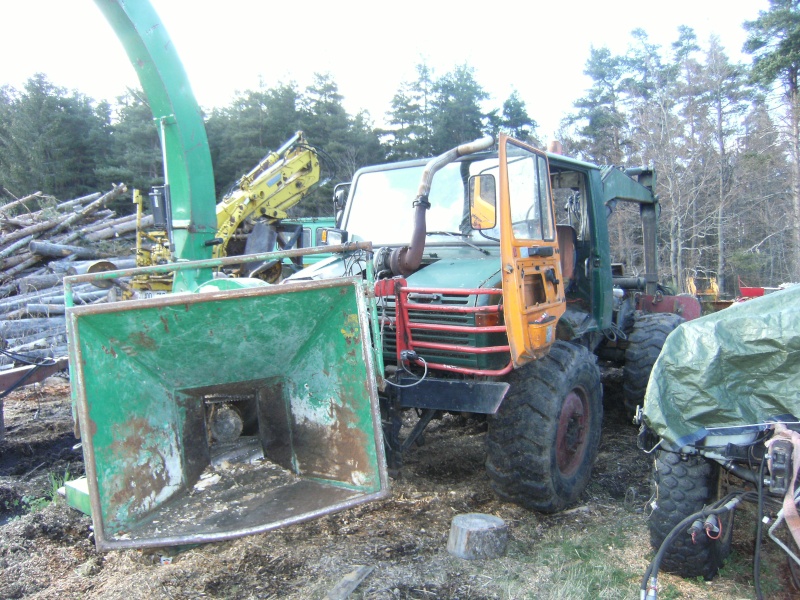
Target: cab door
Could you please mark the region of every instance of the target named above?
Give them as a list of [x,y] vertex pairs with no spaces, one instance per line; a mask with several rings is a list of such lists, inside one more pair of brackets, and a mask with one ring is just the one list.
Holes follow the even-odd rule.
[[516,367],[544,355],[556,339],[556,326],[566,307],[554,216],[547,154],[501,134],[499,140],[499,215],[500,223],[504,316],[513,361]]

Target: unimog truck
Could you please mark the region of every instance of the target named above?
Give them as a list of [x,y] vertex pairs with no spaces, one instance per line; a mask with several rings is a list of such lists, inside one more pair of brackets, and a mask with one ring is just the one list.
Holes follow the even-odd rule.
[[[602,168],[552,152],[543,152],[502,134],[495,150],[492,138],[477,140],[428,161],[420,160],[363,168],[356,173],[340,215],[340,228],[326,231],[329,244],[371,240],[374,254],[352,254],[324,261],[289,278],[289,282],[358,275],[372,269],[376,279],[374,291],[385,370],[381,379],[381,406],[385,443],[390,470],[401,467],[402,457],[436,415],[443,412],[489,414],[487,471],[499,496],[540,511],[555,512],[575,501],[587,484],[599,444],[602,416],[602,389],[597,357],[624,366],[626,403],[633,407],[641,402],[649,373],[667,335],[682,322],[681,312],[699,314],[694,299],[668,296],[657,283],[656,252],[658,204],[653,169]],[[611,262],[607,221],[618,201],[639,204],[646,271],[639,276],[624,276]],[[415,409],[420,417],[408,436],[401,437],[404,411]]]

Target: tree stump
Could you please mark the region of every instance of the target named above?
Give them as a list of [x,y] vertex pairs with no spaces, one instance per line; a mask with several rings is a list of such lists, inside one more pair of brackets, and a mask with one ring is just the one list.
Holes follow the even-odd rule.
[[449,553],[459,558],[470,560],[474,559],[495,558],[505,555],[508,539],[508,528],[504,521],[496,516],[478,513],[470,513],[455,516],[452,521],[447,547]]

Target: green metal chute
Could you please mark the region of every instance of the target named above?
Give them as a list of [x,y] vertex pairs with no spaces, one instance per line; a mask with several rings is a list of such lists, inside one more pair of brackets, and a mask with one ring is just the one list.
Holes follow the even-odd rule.
[[[213,259],[211,241],[217,228],[211,159],[202,117],[181,64],[160,19],[147,1],[96,0],[124,45],[142,83],[160,131],[170,195],[174,263],[67,278],[65,282],[72,402],[83,447],[87,486],[69,486],[73,505],[83,505],[87,494],[98,549],[178,545],[222,540],[272,529],[386,496],[388,487],[377,393],[377,382],[364,282],[356,278],[271,286],[254,279],[213,279],[213,272],[222,266],[315,253],[312,249]],[[77,307],[72,305],[71,286],[78,281],[114,279],[148,273],[174,273],[174,293],[149,299]],[[326,250],[356,251],[358,244]]]
[[[212,257],[212,247],[205,244],[214,238],[217,226],[215,189],[211,157],[201,111],[192,92],[187,75],[163,24],[148,1],[125,2],[116,0],[95,0],[97,4],[123,44],[145,92],[160,134],[164,158],[165,180],[170,189],[174,256],[186,260],[200,260]],[[184,271],[176,275],[174,286],[176,290],[191,289],[211,278],[211,270],[194,272]]]
[[[81,430],[97,544],[100,549],[181,544],[220,540],[271,529],[381,497],[388,491],[365,298],[359,281],[331,280],[326,282],[171,295],[148,300],[70,308],[68,317],[73,384]],[[220,399],[241,406],[246,431],[232,442],[212,439],[207,424]]]

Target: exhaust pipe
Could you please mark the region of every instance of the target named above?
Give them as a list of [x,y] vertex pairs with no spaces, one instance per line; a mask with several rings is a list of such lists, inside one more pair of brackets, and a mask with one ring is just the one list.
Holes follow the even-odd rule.
[[494,144],[494,137],[489,135],[454,148],[429,161],[425,167],[413,206],[415,210],[414,221],[414,228],[410,245],[392,251],[389,257],[389,268],[394,276],[398,275],[407,276],[417,271],[420,265],[426,241],[426,216],[425,211],[431,206],[428,197],[433,177],[436,172],[448,164],[463,156],[488,149]]

